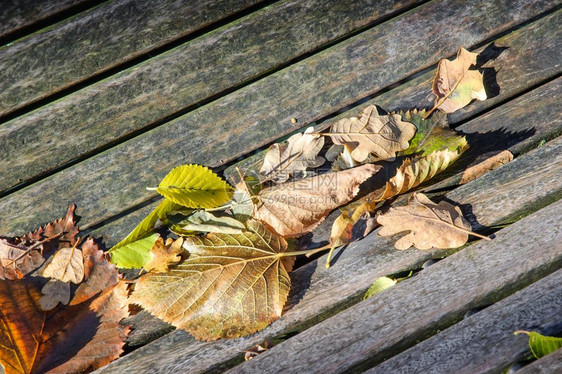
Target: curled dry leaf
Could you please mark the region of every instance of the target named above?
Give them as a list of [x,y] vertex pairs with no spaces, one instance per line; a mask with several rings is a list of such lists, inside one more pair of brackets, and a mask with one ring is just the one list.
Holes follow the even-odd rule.
[[291,253],[286,253],[288,246],[285,239],[272,233],[262,224],[254,220],[248,220],[248,229],[242,234],[219,234],[211,233],[204,237],[186,237],[183,247],[188,251],[188,259],[177,265],[171,266],[169,273],[149,273],[139,278],[129,301],[142,307],[152,314],[177,327],[187,330],[198,339],[209,340],[238,337],[261,330],[280,316],[289,292],[290,280],[288,273],[292,265]]
[[183,238],[181,237],[175,240],[168,238],[165,244],[163,238],[158,238],[151,250],[152,256],[152,260],[143,268],[147,271],[164,272],[168,272],[170,264],[175,264],[181,260],[181,255],[184,251],[182,246],[183,242]]
[[483,80],[483,74],[476,69],[476,62],[478,54],[470,52],[465,49],[460,47],[457,53],[457,57],[452,61],[445,59],[440,60],[433,83],[433,92],[436,96],[435,107],[447,113],[453,112],[469,104],[472,100],[476,99],[482,101],[487,98]]
[[359,191],[359,186],[378,171],[381,167],[369,164],[339,172],[334,172],[307,178],[263,189],[257,197],[257,202],[254,208],[254,217],[264,222],[280,235],[288,237],[298,236],[313,230],[331,211],[351,201]]
[[469,222],[465,220],[460,209],[447,202],[442,201],[438,204],[434,203],[424,195],[420,193],[414,193],[410,198],[407,206],[392,208],[386,213],[378,216],[377,221],[382,227],[377,234],[381,236],[390,236],[407,231],[410,232],[395,243],[397,249],[403,250],[413,246],[419,249],[429,249],[433,248],[444,249],[460,247],[467,242],[471,227]]
[[244,357],[245,361],[249,361],[251,359],[256,357],[260,354],[270,349],[273,346],[268,341],[264,341],[263,345],[258,344],[246,351]]
[[409,145],[408,141],[413,137],[416,131],[416,127],[412,124],[401,120],[401,116],[397,114],[379,115],[375,106],[371,105],[364,109],[359,118],[354,117],[340,120],[332,126],[330,133],[323,134],[331,137],[333,142],[336,144],[348,145],[351,150],[351,156],[355,161],[362,162],[372,153],[381,159],[387,159],[395,157],[396,153],[402,150],[407,149]]
[[483,161],[466,169],[463,173],[459,182],[459,185],[467,183],[478,178],[483,175],[504,165],[512,161],[513,159],[513,155],[509,150],[505,150],[498,153],[491,157],[490,157]]
[[272,180],[276,183],[282,183],[287,181],[291,175],[301,174],[302,176],[306,176],[306,169],[319,167],[325,162],[325,158],[317,156],[324,144],[324,138],[317,134],[313,134],[315,128],[309,127],[303,133],[296,134],[292,136],[286,141],[280,144],[275,144],[271,146],[265,156],[263,164],[260,170],[260,174],[264,177],[266,181]]

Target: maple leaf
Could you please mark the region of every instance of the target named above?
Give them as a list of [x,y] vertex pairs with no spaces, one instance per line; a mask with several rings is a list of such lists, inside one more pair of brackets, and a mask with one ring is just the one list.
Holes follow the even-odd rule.
[[368,164],[339,172],[334,172],[307,178],[263,189],[257,197],[257,202],[254,207],[254,217],[264,222],[280,235],[290,237],[298,236],[313,230],[331,211],[351,201],[358,194],[360,185],[379,170],[380,166]]
[[209,340],[238,337],[261,330],[280,316],[289,292],[290,280],[288,273],[292,264],[284,258],[293,254],[286,252],[288,245],[285,239],[272,233],[262,224],[255,220],[248,220],[247,229],[243,234],[219,234],[211,233],[203,237],[186,237],[183,245],[189,254],[186,260],[180,264],[171,266],[169,273],[149,273],[139,278],[129,301],[142,307],[152,314],[177,327],[187,330],[198,339]]
[[428,249],[435,248],[444,249],[460,247],[467,242],[469,234],[485,238],[470,231],[471,227],[469,222],[465,220],[460,209],[447,202],[442,201],[438,204],[434,203],[424,195],[420,193],[414,193],[410,198],[407,206],[392,208],[386,213],[378,216],[377,221],[382,227],[377,234],[381,236],[389,236],[406,231],[411,231],[395,243],[396,248],[402,250],[406,249],[413,245],[419,249]]
[[169,172],[159,185],[156,190],[166,198],[176,203],[189,208],[214,208],[226,203],[231,199],[233,190],[232,187],[209,169],[200,165],[191,164],[176,167]]
[[472,100],[476,99],[481,101],[486,100],[487,97],[483,81],[483,74],[478,71],[475,67],[478,54],[470,52],[465,49],[460,47],[454,60],[441,59],[439,62],[437,70],[433,83],[433,92],[436,97],[434,109],[438,108],[444,112],[449,113],[453,112],[469,104]]
[[395,157],[396,153],[409,147],[408,142],[414,135],[416,131],[415,125],[401,120],[401,116],[397,114],[379,115],[374,105],[370,105],[364,109],[359,118],[354,117],[340,120],[332,126],[330,132],[322,135],[331,137],[332,141],[336,144],[348,145],[351,150],[351,156],[355,161],[362,162],[372,153],[381,159],[387,159]]
[[181,255],[184,251],[182,246],[183,242],[183,238],[179,238],[175,241],[169,237],[165,244],[163,238],[159,238],[155,243],[152,249],[151,248],[152,259],[144,268],[146,271],[167,272],[170,264],[175,264],[181,260]]
[[315,168],[320,166],[325,162],[325,158],[317,156],[324,144],[324,138],[317,134],[313,134],[314,128],[309,126],[302,134],[295,134],[282,144],[275,144],[270,147],[265,156],[260,172],[266,179],[262,182],[271,180],[277,183],[282,183],[287,181],[291,175],[302,173],[302,176],[306,176],[305,172],[307,168]]
[[[78,248],[80,241],[74,219],[74,206],[72,205],[66,217],[14,241],[27,245],[34,250],[40,246],[57,251],[47,259],[45,267],[31,275],[19,280],[0,280],[0,360],[6,374],[45,372],[55,373],[84,372],[94,370],[112,361],[120,355],[128,331],[127,327],[119,325],[119,321],[128,315],[127,309],[122,307],[127,295],[126,283],[118,282],[120,278],[115,267],[106,260],[103,253],[90,237]],[[46,278],[38,275],[45,273],[66,280],[69,268],[54,266],[59,262],[77,262],[78,258],[68,253],[72,249],[82,252],[79,259],[83,265],[74,265],[82,269],[68,276],[68,281],[82,279],[72,298],[69,282]],[[45,235],[50,235],[53,240],[45,241]]]

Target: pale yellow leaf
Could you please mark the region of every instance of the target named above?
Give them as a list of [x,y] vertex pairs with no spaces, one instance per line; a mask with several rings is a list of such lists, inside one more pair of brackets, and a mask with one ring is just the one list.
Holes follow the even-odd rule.
[[44,277],[57,279],[63,282],[71,282],[78,284],[84,279],[84,267],[82,251],[75,246],[79,243],[77,241],[73,248],[62,248],[55,253],[51,262],[47,264],[42,273],[43,278]]

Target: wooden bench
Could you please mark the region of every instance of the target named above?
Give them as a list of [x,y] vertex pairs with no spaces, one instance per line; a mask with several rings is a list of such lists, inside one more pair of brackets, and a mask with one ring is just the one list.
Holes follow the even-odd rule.
[[[530,354],[525,336],[513,336],[513,330],[530,329],[553,335],[562,334],[562,290],[560,286],[562,258],[562,139],[561,92],[562,2],[549,0],[481,1],[439,0],[344,0],[210,0],[184,3],[170,0],[42,1],[19,0],[0,13],[0,226],[2,235],[18,235],[64,214],[69,203],[76,202],[82,232],[103,238],[108,248],[119,241],[159,202],[159,197],[144,187],[153,186],[176,164],[201,163],[230,178],[234,167],[248,168],[260,161],[266,146],[312,124],[323,130],[341,118],[355,116],[367,105],[376,104],[387,110],[432,107],[431,83],[438,59],[453,56],[459,45],[480,53],[497,71],[486,71],[487,82],[498,81],[486,101],[476,102],[448,116],[451,127],[466,134],[471,148],[439,182],[423,187],[430,196],[459,203],[476,231],[494,235],[492,242],[474,242],[456,251],[395,251],[392,238],[381,238],[373,234],[339,251],[331,268],[325,269],[323,256],[292,271],[293,287],[284,316],[264,330],[247,338],[202,342],[142,312],[124,321],[133,326],[124,356],[97,372],[294,372],[499,372],[515,364],[529,372],[554,369],[560,362],[549,356],[523,367]],[[516,156],[513,162],[459,187],[459,174],[467,167],[506,148]],[[419,269],[415,276],[363,302],[364,292],[377,277]],[[244,351],[267,340],[275,344],[271,350],[244,364]],[[313,235],[324,239],[330,226],[324,223]]]

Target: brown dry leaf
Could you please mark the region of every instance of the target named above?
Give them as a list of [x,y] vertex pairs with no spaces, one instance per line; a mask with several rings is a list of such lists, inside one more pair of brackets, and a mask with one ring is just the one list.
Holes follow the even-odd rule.
[[245,361],[248,361],[256,357],[260,354],[270,349],[273,346],[268,341],[264,341],[263,345],[258,344],[246,351],[244,357]]
[[406,249],[413,245],[419,249],[428,249],[435,248],[444,249],[460,247],[467,242],[471,227],[469,222],[465,220],[459,207],[454,206],[448,202],[442,201],[438,204],[434,203],[424,195],[420,193],[414,193],[410,198],[407,206],[392,208],[386,213],[378,216],[377,221],[382,227],[377,234],[381,236],[390,236],[407,231],[410,232],[395,243],[396,248],[402,250]]
[[355,161],[362,162],[372,153],[381,159],[387,159],[395,157],[396,152],[407,149],[409,145],[409,141],[414,135],[416,131],[416,126],[410,123],[401,120],[401,116],[397,114],[379,115],[375,106],[371,105],[364,109],[359,118],[354,117],[340,120],[332,126],[330,133],[323,134],[331,137],[333,142],[336,144],[348,145],[351,150],[351,156]]
[[512,161],[513,159],[513,155],[509,150],[505,150],[477,164],[466,169],[463,173],[459,182],[459,185],[467,183],[478,178],[483,175],[504,165]]
[[[81,245],[83,256],[83,281],[76,290],[69,306],[62,305],[58,302],[68,303],[70,284],[37,276],[25,276],[19,281],[0,280],[0,360],[7,374],[45,372],[53,373],[86,372],[94,370],[110,362],[119,356],[129,329],[118,324],[120,320],[127,316],[127,309],[123,307],[127,295],[126,284],[118,281],[119,275],[115,267],[108,262],[101,251],[91,238]],[[62,247],[75,247],[79,244],[74,218],[74,206],[72,205],[66,217],[15,241],[34,249],[42,247],[44,251],[52,251]],[[55,239],[43,242],[46,234]]]
[[55,279],[51,279],[45,284],[41,290],[42,296],[39,300],[39,305],[42,310],[47,311],[54,309],[59,303],[66,305],[69,303],[71,294],[70,286],[70,282],[65,282]]
[[470,52],[465,49],[460,47],[457,53],[457,57],[451,61],[444,59],[439,61],[437,72],[433,82],[433,91],[436,97],[435,107],[447,113],[453,112],[469,104],[472,100],[476,99],[481,101],[486,100],[487,97],[483,81],[483,74],[478,71],[475,67],[478,54]]
[[254,217],[264,222],[280,235],[287,237],[298,236],[313,230],[331,211],[351,201],[358,194],[360,185],[379,170],[380,166],[368,164],[339,172],[334,172],[308,178],[263,189],[257,197],[258,201],[254,207]]
[[44,258],[39,250],[33,249],[20,244],[19,245],[11,244],[8,239],[2,238],[0,241],[0,279],[7,279],[11,280],[20,279],[40,266],[44,262]]
[[313,127],[309,127],[303,133],[296,134],[292,136],[286,141],[280,144],[275,144],[271,146],[265,156],[263,164],[260,170],[260,174],[265,177],[265,181],[273,180],[276,183],[282,183],[287,181],[291,175],[301,174],[302,176],[306,176],[306,169],[320,167],[326,160],[318,155],[324,144],[324,138],[317,134],[311,134],[315,131]]
[[375,203],[369,202],[358,202],[360,205],[354,204],[350,207],[350,211],[344,210],[340,216],[336,218],[332,226],[330,238],[330,247],[336,247],[346,245],[355,240],[362,238],[369,233],[373,226],[366,223],[365,228],[361,233],[354,233],[353,227],[363,218],[369,217],[369,213],[375,211]]
[[42,272],[41,276],[57,279],[63,282],[71,282],[78,285],[84,279],[84,265],[82,251],[76,248],[79,242],[77,240],[72,248],[62,248],[57,251]]
[[185,261],[177,265],[171,266],[169,273],[149,273],[140,277],[129,300],[130,304],[138,304],[152,314],[177,327],[187,330],[198,339],[211,340],[222,338],[233,338],[253,333],[264,328],[280,316],[290,290],[290,279],[288,273],[292,261],[282,261],[291,253],[286,253],[288,245],[285,239],[272,233],[262,224],[254,219],[247,222],[248,230],[242,234],[225,234],[211,233],[204,237],[186,237],[183,247],[190,253]]
[[147,271],[164,272],[169,272],[169,265],[177,263],[181,260],[181,255],[184,251],[182,246],[183,242],[183,238],[179,238],[175,241],[169,238],[166,242],[160,237],[157,240],[151,250],[152,260],[143,268]]

